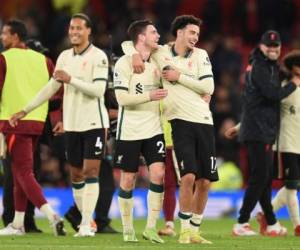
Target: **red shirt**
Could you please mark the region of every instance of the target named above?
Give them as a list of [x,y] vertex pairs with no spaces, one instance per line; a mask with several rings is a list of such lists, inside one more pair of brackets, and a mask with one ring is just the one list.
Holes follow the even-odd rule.
[[[27,120],[20,120],[18,124],[15,128],[11,127],[7,120],[0,120],[0,131],[5,133],[22,134],[29,134],[38,135],[42,134],[44,126],[44,122],[39,121]],[[2,96],[2,91],[5,80],[6,74],[6,63],[5,58],[1,53],[0,56],[0,96]],[[50,117],[52,124],[53,124],[61,120],[61,108],[60,110],[53,112],[50,113]],[[49,77],[51,77],[53,73],[54,69],[54,65],[50,58],[45,57],[49,74]],[[62,91],[60,90],[50,99],[55,99],[57,98],[62,99]],[[23,47],[21,48],[28,49],[24,47]]]

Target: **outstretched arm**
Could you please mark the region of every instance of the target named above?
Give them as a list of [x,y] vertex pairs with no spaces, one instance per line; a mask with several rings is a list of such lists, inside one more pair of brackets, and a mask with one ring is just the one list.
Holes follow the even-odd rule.
[[48,101],[51,97],[51,96],[55,94],[61,86],[61,83],[57,82],[52,77],[47,84],[41,89],[35,97],[23,110],[19,112],[14,114],[10,119],[9,122],[12,127],[15,127],[18,123],[19,120],[23,118],[30,112],[38,107],[46,101]]
[[63,70],[56,70],[54,73],[53,78],[54,76],[55,80],[69,84],[76,88],[83,93],[92,97],[96,97],[100,98],[103,97],[106,87],[107,78],[95,78],[93,82],[93,83],[83,81],[74,77],[71,77],[68,73]]

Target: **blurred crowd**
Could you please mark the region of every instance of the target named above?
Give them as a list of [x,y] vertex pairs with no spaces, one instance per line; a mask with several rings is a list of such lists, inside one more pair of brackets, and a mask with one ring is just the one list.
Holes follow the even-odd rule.
[[[41,41],[49,50],[48,54],[55,61],[59,53],[70,46],[68,39],[66,35],[70,18],[74,13],[83,12],[90,16],[93,23],[92,42],[107,53],[111,61],[122,54],[120,45],[122,41],[127,39],[126,31],[129,24],[135,19],[149,19],[154,22],[161,36],[161,44],[173,40],[169,31],[171,22],[177,15],[186,14],[192,14],[203,19],[199,46],[207,50],[212,62],[215,81],[215,91],[211,103],[215,126],[217,153],[220,166],[227,166],[228,162],[242,168],[245,156],[237,141],[231,141],[224,138],[223,133],[226,129],[233,126],[240,119],[241,105],[241,91],[243,87],[243,72],[246,67],[249,53],[258,42],[261,35],[266,29],[275,29],[280,33],[283,43],[283,54],[290,49],[300,48],[300,5],[300,0],[145,0],[17,0],[0,0],[0,25],[11,18],[18,18],[25,22],[31,38],[35,38]],[[46,186],[68,186],[68,166],[65,162],[63,143],[63,138],[56,137],[50,140],[45,140],[39,150],[41,161],[40,182]],[[145,185],[147,172],[145,168],[141,168],[140,186]],[[118,183],[118,173],[115,171],[116,183]],[[112,155],[106,157],[111,161]],[[112,148],[109,152],[113,152]]]

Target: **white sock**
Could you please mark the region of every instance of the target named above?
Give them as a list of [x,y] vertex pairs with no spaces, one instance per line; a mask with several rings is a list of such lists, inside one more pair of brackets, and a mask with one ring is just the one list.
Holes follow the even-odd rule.
[[96,206],[97,201],[99,197],[99,186],[98,179],[94,178],[92,179],[87,179],[85,184],[84,191],[82,197],[82,218],[81,225],[90,225],[91,222],[93,218],[93,214]]
[[[156,228],[156,223],[158,218],[159,218],[163,203],[164,192],[155,192],[149,189],[147,197],[148,213],[146,228]],[[161,186],[161,187],[163,191],[163,186],[161,185],[155,185],[157,186]]]
[[79,182],[72,182],[72,185],[73,197],[77,207],[81,214],[82,210],[82,198],[84,190],[85,182],[83,181]]
[[293,224],[294,228],[298,225],[300,224],[299,211],[299,206],[297,194],[297,190],[295,189],[286,189],[287,197],[287,206],[290,218]]
[[190,212],[179,212],[178,215],[180,219],[181,227],[181,231],[188,229],[190,229],[190,220],[192,216],[192,213]]
[[284,187],[282,187],[277,193],[273,200],[272,201],[273,211],[275,212],[277,211],[281,208],[286,205],[287,201],[287,189]]
[[200,224],[202,223],[203,215],[204,214],[196,214],[194,212],[190,221],[191,226],[191,230],[194,232],[198,232],[199,230]]
[[46,203],[40,207],[40,211],[45,214],[49,221],[52,222],[55,220],[56,214],[54,210],[52,208],[48,203]]
[[172,221],[166,221],[165,225],[167,226],[165,227],[172,227],[170,228],[174,229],[174,222]]
[[17,229],[22,228],[24,225],[24,220],[25,212],[15,211],[14,216],[13,223],[12,221],[12,226]]
[[120,210],[123,228],[123,232],[129,232],[133,231],[133,200],[134,202],[132,195],[129,199],[129,197],[125,198],[119,196],[121,195],[119,193],[118,200]]

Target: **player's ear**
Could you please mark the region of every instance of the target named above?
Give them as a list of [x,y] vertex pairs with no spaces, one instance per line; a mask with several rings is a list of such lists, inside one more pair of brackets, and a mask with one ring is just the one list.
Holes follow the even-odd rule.
[[183,29],[178,29],[177,32],[177,37],[181,37],[183,33]]
[[88,28],[88,34],[90,37],[91,33],[91,28]]
[[138,39],[136,40],[139,40],[143,42],[145,41],[145,35],[142,33],[138,35]]

